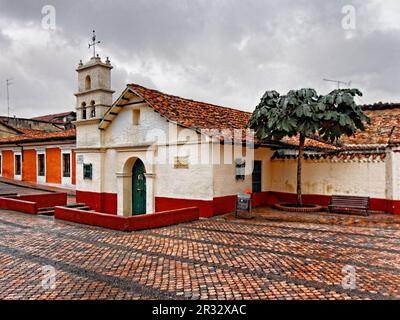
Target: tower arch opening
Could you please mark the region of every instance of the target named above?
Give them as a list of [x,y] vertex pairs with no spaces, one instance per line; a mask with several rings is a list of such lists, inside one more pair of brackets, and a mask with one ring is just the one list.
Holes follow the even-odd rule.
[[85,90],[91,90],[92,86],[91,79],[90,75],[87,75],[85,79]]

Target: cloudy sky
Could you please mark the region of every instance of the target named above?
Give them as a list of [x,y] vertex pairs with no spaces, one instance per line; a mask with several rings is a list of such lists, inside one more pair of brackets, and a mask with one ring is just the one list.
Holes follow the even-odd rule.
[[[14,78],[11,88],[11,114],[23,117],[73,110],[75,100],[73,95],[77,87],[75,69],[80,59],[89,60],[91,52],[87,48],[93,27],[102,43],[98,51],[102,57],[109,56],[115,68],[113,72],[113,89],[119,94],[128,82],[132,82],[185,97],[250,111],[254,109],[264,91],[274,89],[284,93],[293,88],[314,87],[322,94],[334,89],[336,85],[321,80],[325,78],[350,81],[365,93],[360,103],[372,103],[378,101],[400,101],[400,0],[331,0],[124,0],[82,0],[76,1],[0,0],[0,114],[7,114],[5,79]],[[42,9],[44,5],[53,5],[56,11],[55,30],[44,28]],[[346,6],[352,6],[356,12],[348,11]]]

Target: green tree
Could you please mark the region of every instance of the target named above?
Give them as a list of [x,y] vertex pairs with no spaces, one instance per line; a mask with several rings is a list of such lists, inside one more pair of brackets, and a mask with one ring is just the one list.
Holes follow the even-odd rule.
[[358,89],[341,89],[335,90],[324,96],[319,96],[315,90],[306,88],[298,90],[291,90],[285,95],[281,95],[276,91],[267,91],[262,98],[249,120],[248,127],[255,130],[256,136],[262,140],[267,140],[280,141],[287,136],[289,137],[298,136],[299,140],[297,174],[297,206],[303,206],[301,184],[302,170],[302,160],[304,156],[305,141],[307,137],[319,137],[327,142],[334,143],[343,135],[351,136],[358,130],[364,130],[365,123],[369,123],[370,119],[363,113],[362,108],[355,103],[354,97],[363,95]]

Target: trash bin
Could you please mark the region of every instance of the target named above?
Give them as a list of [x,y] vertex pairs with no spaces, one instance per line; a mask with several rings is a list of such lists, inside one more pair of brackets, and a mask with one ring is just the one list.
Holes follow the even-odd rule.
[[251,194],[241,193],[240,192],[237,196],[236,208],[235,217],[236,218],[240,217],[241,218],[247,218],[249,219],[254,217],[252,213]]

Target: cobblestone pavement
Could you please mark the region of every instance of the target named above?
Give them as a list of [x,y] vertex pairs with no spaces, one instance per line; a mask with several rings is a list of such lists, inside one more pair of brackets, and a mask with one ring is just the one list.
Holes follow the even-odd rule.
[[[400,230],[290,222],[277,222],[261,220],[228,220],[220,219],[204,220],[165,228],[133,233],[124,233],[55,221],[49,217],[31,216],[0,210],[0,299],[221,299],[400,299]],[[349,273],[342,269],[347,266],[355,269],[355,289],[345,289],[343,281]],[[55,269],[54,288],[46,270],[49,266]]]
[[0,194],[11,193],[16,193],[22,195],[26,195],[42,193],[47,193],[49,192],[37,190],[29,188],[25,188],[20,186],[12,185],[1,182],[0,183]]

